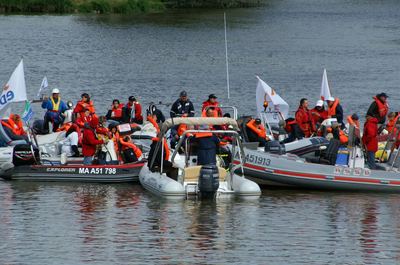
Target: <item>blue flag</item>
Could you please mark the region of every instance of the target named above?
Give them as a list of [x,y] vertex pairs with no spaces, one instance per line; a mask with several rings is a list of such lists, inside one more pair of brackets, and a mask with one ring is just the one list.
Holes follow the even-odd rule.
[[31,103],[28,101],[26,101],[25,107],[24,111],[22,115],[22,120],[26,123],[32,118],[34,113],[31,107]]

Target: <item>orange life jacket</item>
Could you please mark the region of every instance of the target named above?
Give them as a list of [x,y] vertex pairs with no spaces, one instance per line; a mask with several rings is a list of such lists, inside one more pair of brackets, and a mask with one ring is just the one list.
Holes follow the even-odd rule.
[[348,121],[349,125],[353,125],[357,128],[360,128],[360,124],[358,120],[354,121],[351,116],[350,114],[348,117],[347,115],[347,123]]
[[[166,138],[165,137],[163,141],[164,151],[164,160],[169,160],[170,153],[169,146],[168,146]],[[153,136],[152,141],[158,142],[159,140],[159,138],[158,137],[154,137]]]
[[[200,116],[204,117],[208,117],[207,114],[208,109],[205,108],[204,110],[203,108],[202,115]],[[218,110],[217,112],[214,108],[212,117],[219,117],[218,114]]]
[[252,119],[245,125],[249,128],[260,137],[262,138],[266,138],[266,131],[263,125],[261,125],[261,124],[257,126],[255,123],[256,122],[255,119]]
[[388,102],[382,103],[375,95],[373,98],[375,101],[378,107],[379,114],[381,118],[384,117],[388,114],[389,107],[387,103]]
[[157,135],[160,131],[160,129],[157,123],[151,116],[147,116],[147,120],[156,128]]
[[183,134],[188,128],[186,124],[180,124],[178,127],[177,132],[178,136],[182,136]]
[[133,149],[134,152],[136,157],[139,158],[141,155],[142,157],[142,151],[134,144],[130,142],[124,141],[124,139],[122,138],[120,138],[121,147],[122,151],[129,148]]
[[69,123],[65,123],[57,129],[57,132],[64,131],[68,131],[68,129],[72,126],[72,122],[67,122]]
[[339,99],[337,98],[336,97],[333,104],[330,108],[328,105],[328,118],[331,118],[336,115],[336,109],[339,103]]
[[195,132],[195,137],[198,138],[211,137],[212,135],[212,133],[210,132],[197,132],[196,134]]
[[387,124],[385,129],[390,133],[393,132],[398,119],[399,119],[400,115],[399,113],[394,119],[388,121],[388,124]]
[[348,143],[348,136],[346,136],[344,132],[341,130],[339,132],[339,139],[341,144],[345,144]]
[[6,121],[1,121],[2,125],[3,125],[9,128],[13,133],[13,134],[21,136],[26,134],[23,128],[22,120],[20,119],[16,124],[13,119],[14,119],[15,115],[14,114],[10,114],[9,119]]

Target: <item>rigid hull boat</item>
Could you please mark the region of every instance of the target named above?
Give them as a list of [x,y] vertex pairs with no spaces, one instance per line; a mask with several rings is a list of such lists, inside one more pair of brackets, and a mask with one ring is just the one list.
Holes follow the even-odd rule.
[[[190,134],[203,133],[217,133],[230,134],[234,136],[233,150],[238,150],[239,154],[243,156],[243,152],[239,138],[238,132],[233,131],[186,130],[180,139],[171,157],[172,167],[176,169],[177,175],[175,179],[167,175],[164,171],[163,165],[157,170],[151,170],[155,158],[150,158],[139,174],[139,180],[142,186],[149,191],[157,195],[164,197],[185,198],[191,195],[202,195],[208,193],[214,193],[215,196],[220,197],[226,196],[257,197],[261,195],[261,190],[257,184],[245,178],[243,174],[238,173],[234,173],[236,169],[240,169],[241,164],[235,165],[229,165],[230,170],[227,173],[226,169],[218,165],[214,166],[205,165],[201,166],[197,165],[196,155],[190,152]],[[183,124],[191,126],[230,125],[237,129],[237,124],[235,120],[228,118],[176,118],[165,121],[158,136],[159,140],[156,149],[160,148],[162,156],[166,151],[162,143],[166,133],[171,127]],[[178,151],[182,146],[185,150],[182,156]],[[213,189],[209,191],[210,181],[212,182]]]

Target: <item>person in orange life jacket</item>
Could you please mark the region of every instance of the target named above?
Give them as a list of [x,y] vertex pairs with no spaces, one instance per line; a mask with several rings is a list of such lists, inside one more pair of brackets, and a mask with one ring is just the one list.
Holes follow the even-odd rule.
[[86,109],[89,110],[89,114],[91,115],[95,114],[95,108],[93,103],[94,102],[90,100],[90,97],[88,93],[83,93],[81,96],[81,100],[77,102],[77,103],[73,111],[73,113],[77,115],[78,117],[82,117],[83,116]]
[[217,100],[217,96],[214,94],[210,94],[207,101],[204,101],[202,104],[202,114],[205,110],[206,112],[206,108],[212,106],[210,107],[214,107],[215,111],[216,111],[214,115],[216,116],[214,117],[222,117],[222,111],[219,107],[219,103]]
[[146,109],[147,116],[156,116],[157,123],[161,123],[165,122],[165,117],[161,111],[161,110],[158,109],[154,104],[150,104],[147,110]]
[[385,128],[389,134],[392,133],[396,134],[396,124],[399,119],[400,114],[396,112],[390,112],[388,115],[388,122]]
[[62,123],[64,118],[63,118],[62,114],[68,109],[67,105],[62,101],[59,95],[60,93],[59,89],[55,88],[52,91],[52,96],[49,98],[45,97],[43,100],[42,105],[41,105],[43,109],[47,109],[47,110],[44,117],[44,125],[43,127],[45,131],[49,131],[49,123],[50,121],[53,125],[53,132],[56,132],[58,128]]
[[388,96],[386,93],[380,93],[373,97],[374,100],[370,105],[367,112],[367,116],[369,116],[377,118],[379,124],[384,124],[386,119],[386,116],[388,113],[389,108],[387,100]]
[[346,128],[345,127],[345,125],[343,121],[344,116],[343,113],[343,109],[340,103],[338,98],[335,99],[334,97],[330,97],[327,99],[328,109],[328,118],[336,118],[337,121],[342,129]]
[[10,114],[8,120],[2,120],[1,122],[4,130],[10,138],[12,140],[25,140],[28,144],[29,140],[28,137],[26,133],[23,128],[23,124],[21,119],[19,115],[17,114]]
[[99,121],[97,116],[93,116],[92,120],[85,127],[83,132],[82,147],[82,153],[84,157],[83,165],[91,165],[93,160],[93,156],[95,155],[97,148],[98,145],[104,144],[108,142],[108,140],[98,140],[95,131],[99,124]]
[[[193,140],[197,142],[197,164],[200,165],[216,165],[216,160],[217,150],[220,143],[220,142],[219,138],[210,132],[211,133],[196,133]],[[206,125],[199,128],[202,130],[208,130],[208,126]]]
[[283,144],[292,142],[296,140],[299,140],[304,138],[304,134],[294,118],[289,118],[285,120],[285,125],[284,127],[286,132],[288,133],[288,137],[282,141]]
[[375,162],[375,153],[377,152],[378,148],[378,142],[377,138],[378,134],[378,120],[376,117],[368,116],[366,118],[366,122],[364,126],[364,129],[362,139],[363,145],[364,145],[367,152],[367,163],[371,170],[372,169],[382,169],[382,167],[378,166]]
[[340,127],[339,124],[340,123],[333,123],[331,129],[332,127],[332,132],[333,138],[339,140],[342,145],[344,145],[348,143],[348,138]]
[[296,111],[295,118],[298,125],[301,129],[306,137],[310,137],[316,130],[311,111],[308,108],[308,101],[305,97],[300,100],[300,104],[298,110]]
[[264,147],[269,139],[266,135],[266,132],[265,127],[261,124],[261,120],[258,118],[256,119],[251,119],[246,125],[246,131],[250,142],[259,142],[259,146],[260,146]]
[[85,126],[85,124],[88,124],[92,118],[91,114],[90,116],[90,110],[88,109],[86,109],[82,111],[79,117],[75,120],[75,124],[81,129],[83,129]]
[[354,126],[355,128],[355,134],[359,139],[360,137],[360,124],[358,115],[356,113],[352,113],[354,114],[347,116],[347,121],[346,128],[349,133],[350,126]]
[[311,110],[313,121],[316,127],[318,128],[323,121],[328,118],[328,113],[324,108],[324,103],[322,100],[318,100],[315,107],[312,109]]
[[123,155],[123,160],[125,163],[129,163],[138,161],[142,156],[142,151],[133,143],[132,142],[129,136],[125,136],[122,138],[120,138],[121,151]]
[[180,98],[176,100],[173,104],[171,108],[170,113],[171,118],[178,117],[178,116],[183,117],[194,117],[195,112],[194,109],[193,103],[188,99],[187,92],[185,91],[181,91],[180,94]]
[[123,118],[124,122],[129,123],[133,122],[139,124],[143,124],[142,108],[140,104],[136,99],[134,96],[130,96],[128,100],[128,103],[125,104],[123,112]]
[[99,119],[99,125],[96,129],[96,133],[101,135],[108,136],[109,130],[106,125],[107,121],[106,117],[104,116],[100,116]]
[[108,111],[106,115],[107,120],[111,120],[115,121],[119,123],[123,121],[123,106],[118,99],[114,99],[112,105],[111,109],[109,110]]

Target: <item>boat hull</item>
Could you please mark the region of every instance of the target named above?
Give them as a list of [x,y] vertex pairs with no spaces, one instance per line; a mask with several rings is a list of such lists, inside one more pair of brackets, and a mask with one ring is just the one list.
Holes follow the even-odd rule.
[[9,167],[3,166],[0,177],[7,180],[30,181],[67,182],[84,182],[107,183],[137,182],[140,170],[143,166],[144,162],[131,163],[133,164],[115,165],[66,165],[55,166],[47,165],[30,165],[14,167]]
[[307,163],[305,160],[293,155],[277,155],[251,150],[245,150],[246,156],[246,160],[244,167],[245,175],[261,185],[288,186],[302,188],[329,190],[366,191],[387,192],[400,192],[400,173],[395,171],[372,170],[365,168],[351,168],[340,166],[336,166]]

